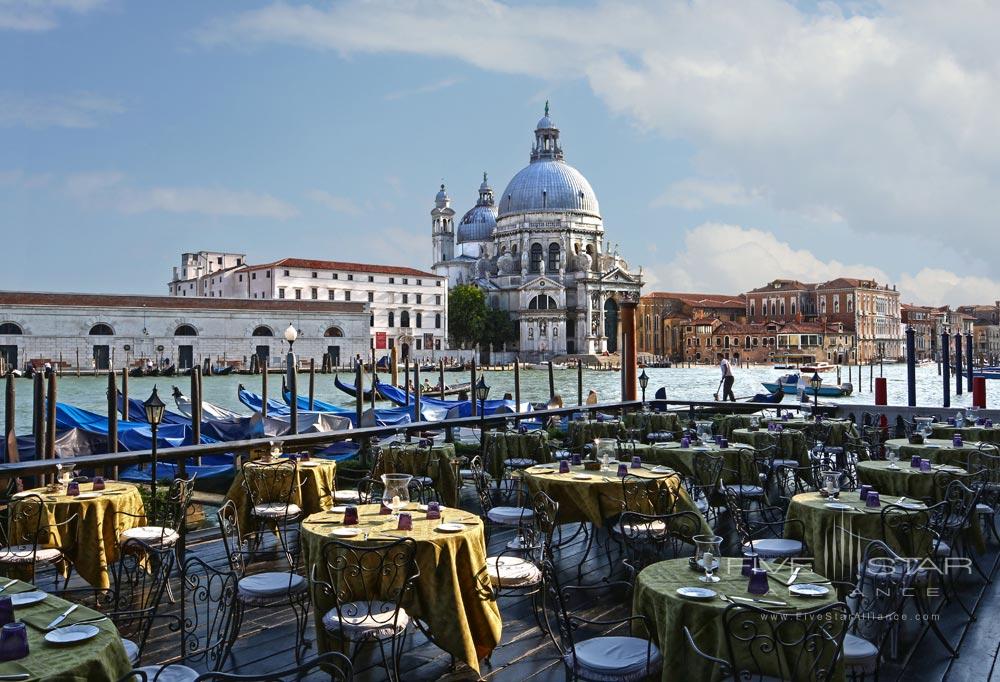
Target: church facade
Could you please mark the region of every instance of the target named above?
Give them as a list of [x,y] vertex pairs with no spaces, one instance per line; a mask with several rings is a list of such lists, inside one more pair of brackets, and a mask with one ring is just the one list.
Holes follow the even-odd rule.
[[529,164],[516,174],[497,197],[484,174],[475,205],[456,223],[450,197],[442,184],[432,210],[433,272],[448,278],[449,286],[472,283],[484,290],[489,306],[509,311],[518,326],[519,338],[516,349],[523,360],[539,360],[565,355],[596,355],[619,352],[621,345],[620,305],[638,302],[642,281],[641,272],[631,273],[627,262],[607,242],[597,198],[588,180],[577,170],[565,162],[558,129],[551,120],[547,103],[545,113],[536,126]]

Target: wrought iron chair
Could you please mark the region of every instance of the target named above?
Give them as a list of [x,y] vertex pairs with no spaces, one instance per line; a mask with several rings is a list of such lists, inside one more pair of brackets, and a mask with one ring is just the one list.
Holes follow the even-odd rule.
[[118,534],[119,544],[129,540],[138,540],[154,546],[175,547],[180,536],[181,527],[193,500],[195,475],[189,479],[174,479],[169,486],[166,498],[162,500],[151,500],[151,508],[140,514],[133,514],[123,510],[116,511],[115,515],[120,529]]
[[[295,654],[296,662],[301,663],[302,654],[309,645],[305,638],[310,597],[308,584],[305,578],[296,572],[296,564],[292,564],[289,571],[267,571],[248,573],[251,565],[261,557],[258,549],[262,543],[252,535],[265,531],[253,531],[245,535],[241,534],[236,505],[232,500],[227,500],[217,514],[229,568],[237,575],[237,596],[233,627],[233,638],[238,637],[246,610],[257,607],[266,608],[287,605],[292,609],[296,627]],[[299,553],[291,554],[288,547],[282,546],[284,553],[297,561]],[[279,534],[278,542],[285,542]]]
[[650,564],[679,556],[685,548],[690,549],[692,538],[701,532],[701,518],[695,513],[690,511],[662,514],[649,514],[627,511],[620,516],[619,527],[624,547],[625,557],[623,561],[629,576],[628,581],[633,584],[637,573]]
[[144,679],[168,682],[193,682],[200,674],[188,663],[214,671],[220,671],[229,657],[235,636],[233,629],[236,606],[238,576],[232,570],[222,571],[215,569],[198,557],[191,556],[184,562],[181,578],[186,617],[180,623],[181,662],[160,666],[144,666],[133,672],[146,675]]
[[[744,553],[755,553],[763,559],[776,559],[808,556],[808,549],[805,543],[805,527],[800,519],[785,519],[784,510],[778,507],[759,507],[752,510],[742,508],[740,499],[735,491],[728,487],[725,490],[726,505]],[[784,537],[787,526],[795,526],[798,530],[799,540]]]
[[[298,550],[291,545],[290,539],[304,513],[296,501],[299,497],[299,480],[297,459],[282,459],[271,462],[246,462],[243,467],[243,485],[246,493],[250,511],[250,521],[255,525],[246,531],[256,531],[263,525],[274,530],[289,565],[294,565],[293,553]],[[264,534],[254,533],[253,537],[261,542],[266,538]]]
[[311,581],[323,598],[333,602],[333,606],[322,616],[322,626],[327,632],[352,645],[349,657],[352,663],[365,643],[377,643],[389,679],[400,680],[399,663],[411,619],[404,609],[419,575],[415,559],[417,544],[411,537],[387,542],[371,540],[363,544],[338,541],[327,542],[320,549],[321,561],[313,566]]
[[[378,504],[382,502],[383,495],[385,487],[381,479],[377,478],[366,477],[358,482],[358,504]],[[410,501],[412,502],[427,503],[427,498],[426,488],[416,478],[412,478],[407,485]]]
[[[531,508],[520,506],[496,505],[494,501],[494,488],[490,475],[482,470],[481,460],[475,458],[469,463],[475,475],[474,481],[481,508],[481,518],[483,519],[486,544],[488,545],[491,536],[496,527],[520,528],[527,522],[531,522],[535,513]],[[520,503],[520,490],[519,486],[517,503]],[[515,547],[520,543],[515,543]]]
[[727,660],[701,652],[688,628],[684,626],[684,632],[689,644],[697,655],[719,666],[721,677],[736,682],[758,681],[775,679],[794,680],[798,682],[826,682],[835,678],[843,649],[843,644],[850,620],[850,613],[845,603],[839,602],[806,612],[798,611],[792,613],[766,610],[750,605],[731,603],[722,614],[722,625],[725,636]]
[[567,682],[576,680],[629,682],[648,679],[658,676],[662,665],[662,657],[658,648],[652,641],[632,636],[615,636],[599,634],[586,638],[582,636],[585,629],[606,629],[611,627],[643,625],[650,632],[648,619],[640,614],[623,618],[595,621],[571,614],[568,603],[576,596],[586,600],[596,590],[601,590],[603,599],[608,588],[629,591],[630,584],[622,582],[585,586],[576,585],[561,587],[553,563],[547,560],[542,565],[544,582],[558,628],[550,628],[550,638],[557,649],[565,668]]
[[1000,541],[996,523],[996,516],[1000,509],[1000,450],[995,444],[981,443],[977,450],[970,452],[967,467],[968,471],[982,472],[982,476],[975,484],[979,489],[979,498],[976,508],[977,519],[984,523],[985,527],[995,540]]
[[68,531],[78,516],[74,514],[59,523],[48,523],[49,513],[41,496],[33,492],[14,497],[10,502],[8,525],[6,530],[0,527],[0,569],[9,575],[12,571],[19,578],[34,582],[38,563],[49,564],[56,568],[54,579],[58,586],[59,570],[67,567],[67,583],[71,568],[61,549],[55,545],[55,539]]
[[[440,501],[434,486],[435,478],[439,477],[438,472],[439,463],[433,452],[433,441],[423,440],[415,444],[391,443],[383,457],[383,464],[387,461],[391,463],[392,471],[396,473],[407,473],[413,476],[413,480],[419,483],[421,487],[421,501],[425,502],[431,499]],[[412,466],[401,466],[404,457],[412,457]]]
[[731,479],[732,483],[722,483],[727,496],[731,493],[740,501],[740,508],[746,507],[753,502],[763,504],[766,499],[766,484],[768,479],[772,474],[774,446],[770,446],[771,457],[758,458],[758,450],[751,447],[742,445],[735,448],[735,467],[723,466],[723,481]]
[[685,485],[691,499],[711,527],[716,527],[722,506],[722,493],[720,485],[723,468],[725,462],[722,456],[705,453],[701,453],[693,459],[693,475],[685,480]]
[[211,672],[200,675],[194,682],[289,682],[301,680],[313,674],[322,674],[324,679],[328,679],[332,682],[352,682],[354,678],[352,663],[348,657],[338,652],[327,652],[302,663],[294,668],[272,673],[250,674],[244,674]]

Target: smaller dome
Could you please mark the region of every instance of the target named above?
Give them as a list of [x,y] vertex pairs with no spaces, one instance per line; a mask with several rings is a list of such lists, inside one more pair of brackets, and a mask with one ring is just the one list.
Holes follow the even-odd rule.
[[483,181],[479,189],[479,197],[475,206],[462,217],[457,230],[457,243],[478,242],[491,240],[496,227],[497,208],[494,203],[493,191],[488,182],[486,173],[484,172]]
[[438,207],[443,207],[447,206],[450,201],[450,198],[447,193],[445,189],[445,185],[442,183],[438,192],[435,198],[435,202]]
[[555,127],[548,115],[544,115],[538,122],[536,126],[536,130],[548,129],[552,129]]

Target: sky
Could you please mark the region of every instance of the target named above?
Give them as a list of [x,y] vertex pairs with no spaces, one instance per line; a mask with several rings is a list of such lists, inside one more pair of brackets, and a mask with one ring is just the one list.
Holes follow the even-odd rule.
[[701,0],[649,2],[533,2],[485,0],[341,0],[336,2],[72,0],[0,0],[0,233],[5,253],[0,289],[163,293],[181,252],[207,249],[246,253],[250,262],[302,257],[430,267],[430,209],[443,180],[459,214],[473,206],[484,170],[498,194],[528,159],[533,129],[547,99],[568,161],[587,177],[597,193],[607,237],[653,290],[739,293],[783,276],[814,282],[841,276],[871,277],[899,288],[905,302],[932,304],[990,303],[1000,298],[1000,125],[1000,3],[981,1],[792,2],[779,0]]

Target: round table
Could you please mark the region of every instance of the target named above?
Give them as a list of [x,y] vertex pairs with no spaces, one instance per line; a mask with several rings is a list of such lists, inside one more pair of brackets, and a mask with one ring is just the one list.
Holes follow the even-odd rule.
[[[25,622],[27,626],[29,653],[27,657],[14,661],[0,662],[0,675],[30,674],[32,680],[43,680],[55,682],[75,682],[80,680],[116,682],[132,668],[115,625],[109,620],[92,623],[100,631],[93,638],[73,645],[55,645],[45,641],[45,627],[72,603],[51,595],[42,602],[15,608],[15,618]],[[86,607],[80,606],[62,624],[68,625],[103,615]],[[5,595],[34,591],[37,587],[24,582],[17,582],[5,591]]]
[[936,464],[945,464],[962,467],[967,467],[969,454],[978,449],[979,444],[972,441],[965,441],[961,447],[955,448],[951,439],[927,439],[921,444],[912,444],[906,439],[890,439],[885,442],[886,448],[898,449],[901,466],[904,462],[909,462],[912,456],[917,455]]
[[[791,499],[786,516],[787,521],[801,521],[802,527],[795,523],[786,523],[785,528],[786,537],[805,541],[808,551],[813,555],[813,566],[816,571],[833,579],[853,582],[855,571],[861,556],[862,548],[857,537],[883,540],[894,549],[900,550],[903,546],[895,537],[883,537],[881,508],[869,508],[861,501],[857,492],[843,491],[837,500],[829,500],[816,493],[800,493]],[[850,504],[851,510],[841,510],[828,507],[830,503]],[[884,495],[880,495],[883,505],[897,501]],[[927,508],[921,503],[914,511],[918,512]]]
[[[653,564],[642,570],[636,578],[633,599],[633,613],[645,615],[653,632],[634,632],[639,636],[648,636],[657,644],[663,657],[662,682],[714,679],[714,666],[691,650],[682,629],[687,626],[700,650],[723,659],[728,659],[722,616],[729,603],[718,597],[706,601],[688,599],[677,594],[676,589],[683,587],[707,587],[718,593],[739,597],[756,597],[747,593],[748,579],[741,575],[741,558],[722,557],[720,570],[716,572],[722,580],[713,584],[702,583],[698,579],[701,573],[691,569],[687,558],[669,560]],[[787,587],[772,579],[769,593],[761,598],[784,602],[796,610],[812,610],[836,602],[836,591],[831,588],[827,595],[819,597],[800,597],[789,594]],[[795,584],[825,581],[824,577],[801,570]],[[786,582],[791,569],[783,567],[778,574],[779,579]]]
[[695,445],[685,448],[679,443],[667,443],[652,445],[652,451],[648,459],[650,463],[671,467],[686,478],[695,478],[694,462],[697,457],[709,455],[722,456],[724,460],[722,478],[724,483],[737,483],[736,471],[751,471],[746,462],[741,470],[738,457],[751,457],[749,453],[736,447],[721,448],[714,443]]
[[[334,506],[333,495],[336,489],[336,461],[313,458],[308,461],[297,462],[298,485],[293,487],[291,502],[299,506],[305,515],[322,511]],[[241,532],[253,531],[253,522],[250,511],[250,506],[244,483],[244,475],[241,468],[237,473],[226,495],[226,499],[232,500],[236,506]],[[278,501],[284,491],[276,489],[274,497],[261,501]],[[255,466],[255,462],[248,462],[243,466]]]
[[612,419],[603,421],[593,420],[585,420],[569,421],[568,426],[568,435],[572,448],[579,449],[585,444],[591,443],[598,438],[619,438],[625,435],[625,426],[620,420]]
[[[373,533],[387,533],[395,537],[411,537],[417,542],[416,561],[420,575],[416,582],[412,603],[404,605],[408,614],[426,624],[433,642],[440,648],[468,665],[478,673],[480,660],[489,656],[500,641],[502,622],[496,602],[491,600],[482,522],[473,515],[459,510],[445,509],[442,514],[445,520],[462,522],[466,529],[457,533],[443,533],[434,530],[441,521],[425,519],[425,513],[413,509],[413,530],[397,532],[390,516],[379,514],[380,505],[359,505],[359,527]],[[301,540],[307,575],[311,575],[313,565],[321,560],[322,547],[327,541],[344,539],[331,534],[334,529],[342,527],[343,514],[325,512],[308,517],[302,524]],[[318,653],[339,649],[339,644],[322,626],[322,617],[336,605],[317,588],[312,593]],[[350,542],[361,541],[360,537],[346,539]]]
[[[456,451],[453,443],[436,443],[430,447],[430,462],[438,465],[430,467],[430,474],[435,489],[444,505],[458,507],[458,474],[456,464]],[[381,463],[377,468],[376,475],[384,473],[408,473],[414,475],[428,475],[423,471],[418,471],[417,456],[425,452],[427,448],[417,443],[392,443],[383,445]]]
[[[603,527],[605,520],[615,517],[620,513],[623,495],[622,480],[616,474],[618,468],[616,464],[611,472],[587,471],[581,466],[570,467],[570,473],[561,475],[556,468],[533,467],[522,471],[531,496],[540,490],[559,502],[558,523],[590,522],[597,528]],[[675,500],[675,512],[690,511],[702,516],[684,488],[677,473],[664,467],[662,470],[644,467],[636,469],[629,468],[629,474],[648,479],[650,486],[668,486]],[[710,533],[708,525],[702,518],[703,532]]]
[[765,427],[755,432],[745,428],[738,428],[733,430],[730,438],[732,442],[745,444],[757,449],[762,449],[776,445],[773,455],[777,458],[797,460],[801,466],[809,465],[809,450],[807,440],[804,432],[792,429],[786,429],[780,432],[768,431]]
[[504,463],[509,459],[529,459],[539,463],[551,462],[552,458],[548,445],[547,433],[543,431],[536,431],[527,433],[511,432],[488,432],[486,450],[489,455],[488,464],[490,468],[489,473],[499,479],[504,473]]
[[[938,500],[942,491],[936,489],[935,482],[938,478],[935,474],[943,469],[937,469],[930,472],[923,472],[916,468],[911,467],[909,461],[897,463],[896,468],[892,468],[889,461],[863,461],[855,464],[860,484],[870,485],[881,494],[882,501],[893,501],[902,496],[915,500]],[[965,470],[959,467],[946,467],[946,471],[957,474],[966,474]]]
[[810,432],[817,427],[821,428],[825,426],[829,428],[829,436],[825,445],[835,447],[843,446],[847,434],[857,437],[857,431],[852,420],[846,419],[825,418],[818,424],[814,419],[794,418],[787,420],[768,418],[765,423],[781,424],[785,429],[789,429]]
[[[107,566],[117,560],[118,539],[121,532],[143,524],[144,520],[143,500],[136,485],[107,480],[105,491],[97,491],[98,497],[89,499],[68,496],[63,492],[52,494],[42,488],[26,491],[13,497],[37,493],[44,500],[46,513],[39,523],[43,526],[64,522],[75,514],[75,519],[66,526],[53,528],[48,546],[59,548],[71,563],[78,574],[93,587],[108,588],[111,584]],[[15,522],[10,531],[12,538],[20,538],[25,531]],[[92,483],[79,484],[81,493],[94,494]],[[19,539],[14,544],[24,544]]]
[[972,426],[965,426],[961,428],[949,425],[946,423],[932,423],[932,438],[937,439],[944,439],[951,441],[952,437],[957,433],[961,434],[964,442],[984,442],[994,444],[1000,444],[1000,428],[996,427]]
[[681,431],[681,424],[679,416],[675,413],[659,412],[636,412],[625,415],[624,424],[627,429],[639,429],[643,438],[651,432],[670,432],[676,435]]

